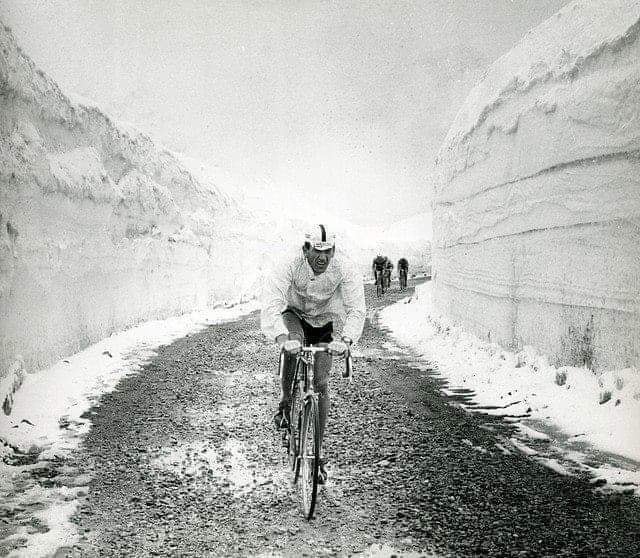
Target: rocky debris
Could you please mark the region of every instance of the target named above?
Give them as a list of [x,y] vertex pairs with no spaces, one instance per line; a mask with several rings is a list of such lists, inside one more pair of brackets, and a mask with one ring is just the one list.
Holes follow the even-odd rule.
[[[90,488],[74,518],[82,537],[78,545],[60,550],[64,556],[412,556],[565,556],[582,555],[633,556],[640,532],[640,503],[632,497],[599,495],[586,479],[557,475],[512,448],[513,427],[494,417],[466,412],[439,393],[443,381],[432,377],[406,350],[396,347],[375,322],[367,321],[353,383],[345,382],[337,372],[331,379],[332,404],[325,442],[330,481],[321,492],[315,520],[303,520],[279,436],[270,425],[279,390],[276,377],[277,352],[259,333],[257,313],[244,320],[216,325],[163,347],[141,374],[128,377],[93,410],[93,427],[74,458],[54,480],[73,485],[69,478],[81,474]],[[382,306],[401,297],[395,288],[378,300],[367,286],[368,307]]]

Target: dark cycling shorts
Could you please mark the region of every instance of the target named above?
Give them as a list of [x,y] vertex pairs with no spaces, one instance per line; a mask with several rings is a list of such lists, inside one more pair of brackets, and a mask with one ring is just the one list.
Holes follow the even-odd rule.
[[285,324],[290,333],[296,333],[302,336],[305,344],[312,345],[320,343],[330,343],[333,339],[333,323],[331,322],[319,327],[314,327],[302,318],[292,309],[287,309],[282,313],[282,317]]

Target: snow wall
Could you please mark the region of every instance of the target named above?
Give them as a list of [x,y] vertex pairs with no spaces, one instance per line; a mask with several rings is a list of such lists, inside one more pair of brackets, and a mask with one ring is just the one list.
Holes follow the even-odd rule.
[[530,344],[552,356],[556,364],[590,365],[596,370],[640,365],[640,1],[636,0],[576,1],[527,34],[515,48],[491,65],[482,81],[472,90],[443,143],[436,164],[437,173],[434,203],[434,299],[440,312],[478,335],[516,349]]
[[[7,414],[11,411],[12,397],[26,372],[38,370],[107,336],[140,322],[198,310],[249,291],[258,271],[250,255],[262,252],[260,237],[249,232],[259,225],[240,212],[231,199],[211,184],[199,183],[172,154],[159,148],[146,136],[116,124],[97,108],[72,102],[18,47],[9,29],[0,24],[0,403]],[[272,226],[272,239],[278,235]]]

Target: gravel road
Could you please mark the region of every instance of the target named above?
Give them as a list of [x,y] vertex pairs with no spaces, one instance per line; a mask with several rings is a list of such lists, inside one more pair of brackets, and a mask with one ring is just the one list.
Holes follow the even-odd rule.
[[[277,350],[260,335],[257,312],[239,321],[215,325],[163,347],[141,373],[127,378],[90,411],[93,427],[68,467],[89,480],[89,490],[74,519],[82,535],[79,545],[59,550],[58,556],[266,556],[385,555],[394,553],[415,556],[637,556],[640,540],[640,502],[631,496],[597,494],[586,478],[559,476],[510,446],[511,427],[499,418],[467,412],[439,392],[440,380],[410,352],[396,345],[376,321],[376,309],[401,298],[396,287],[381,300],[366,286],[368,313],[353,384],[344,381],[336,368],[331,381],[332,405],[326,439],[330,481],[321,493],[314,521],[303,520],[285,463],[287,458],[270,421],[277,402]],[[411,296],[411,286],[401,297]]]

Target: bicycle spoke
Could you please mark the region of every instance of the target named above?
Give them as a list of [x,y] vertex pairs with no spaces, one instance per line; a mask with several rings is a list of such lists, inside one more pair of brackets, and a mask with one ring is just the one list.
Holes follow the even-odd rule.
[[299,474],[300,462],[298,458],[298,454],[300,439],[300,434],[302,418],[301,412],[302,406],[301,393],[298,383],[294,387],[291,400],[291,410],[289,432],[289,445],[288,449],[290,465],[294,474],[293,484],[297,482]]
[[301,470],[301,485],[302,507],[305,518],[312,519],[316,503],[318,482],[319,454],[318,423],[317,404],[314,399],[310,399],[305,406],[301,437],[301,451],[302,455]]

